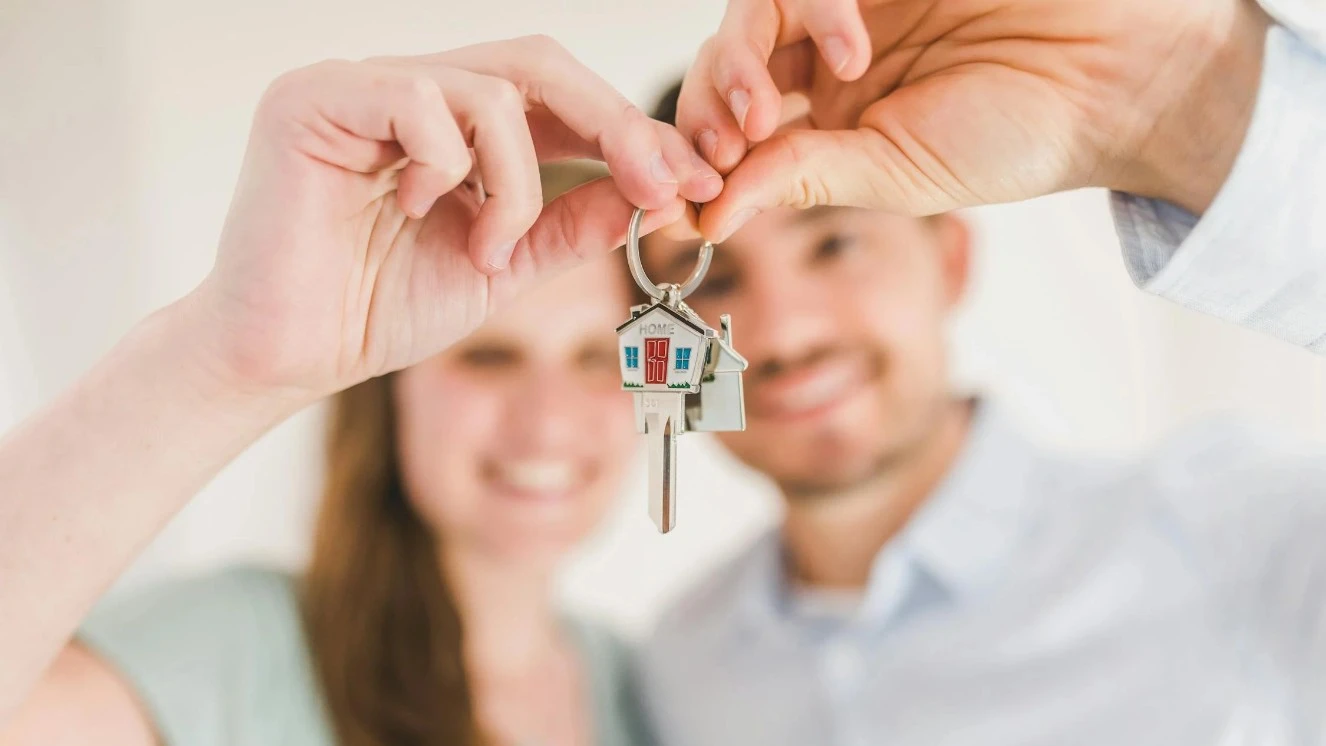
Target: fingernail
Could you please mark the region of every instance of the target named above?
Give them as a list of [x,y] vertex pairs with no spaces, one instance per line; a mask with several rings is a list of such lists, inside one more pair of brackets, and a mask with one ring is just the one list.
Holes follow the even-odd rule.
[[830,67],[835,73],[841,72],[850,61],[850,53],[845,38],[838,36],[830,36],[824,40],[820,46],[822,54]]
[[677,184],[678,180],[673,172],[666,163],[661,152],[657,152],[652,157],[650,163],[650,172],[652,177],[658,182],[662,184]]
[[736,213],[729,219],[724,227],[723,235],[718,241],[725,241],[759,213],[758,208],[744,208]]
[[713,160],[715,156],[718,144],[718,135],[713,129],[703,129],[696,136],[696,140],[697,148],[704,157]]
[[746,91],[739,89],[735,89],[728,94],[728,101],[731,108],[738,121],[740,127],[744,130],[745,122],[750,104],[750,96]]
[[706,160],[696,153],[692,152],[690,156],[693,168],[706,180],[721,179],[721,177]]
[[426,197],[425,198],[416,200],[413,204],[405,207],[407,215],[413,218],[418,219],[425,217],[430,210],[434,200]]
[[514,241],[500,245],[490,253],[486,263],[488,268],[493,272],[500,272],[506,269],[509,264],[511,255],[513,254],[515,247]]

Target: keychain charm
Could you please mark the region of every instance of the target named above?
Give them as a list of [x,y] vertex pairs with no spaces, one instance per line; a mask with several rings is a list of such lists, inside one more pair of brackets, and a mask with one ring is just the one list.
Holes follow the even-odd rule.
[[701,284],[712,259],[713,245],[706,241],[701,247],[696,267],[683,285],[650,282],[640,260],[639,232],[644,210],[636,209],[629,224],[626,252],[631,275],[653,302],[631,308],[631,318],[617,328],[622,387],[634,395],[637,430],[646,435],[649,454],[649,516],[663,534],[675,527],[677,437],[687,431],[739,431],[745,429],[742,375],[749,363],[733,349],[730,315],[721,315],[719,332],[712,329],[682,301]]

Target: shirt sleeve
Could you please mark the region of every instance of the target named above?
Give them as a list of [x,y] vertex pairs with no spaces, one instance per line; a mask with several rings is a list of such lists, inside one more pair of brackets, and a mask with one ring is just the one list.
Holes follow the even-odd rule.
[[280,724],[310,710],[303,639],[290,579],[277,573],[254,569],[236,569],[206,577],[171,582],[98,606],[78,634],[79,642],[107,663],[128,684],[148,712],[162,742],[168,746],[225,746],[229,744],[281,742]]
[[1292,0],[1265,0],[1269,10],[1294,27],[1274,26],[1269,31],[1261,84],[1248,134],[1228,179],[1205,214],[1199,218],[1169,203],[1120,193],[1112,194],[1112,209],[1130,275],[1141,288],[1179,304],[1278,337],[1320,353],[1326,353],[1326,125],[1326,34],[1317,27],[1325,14]]

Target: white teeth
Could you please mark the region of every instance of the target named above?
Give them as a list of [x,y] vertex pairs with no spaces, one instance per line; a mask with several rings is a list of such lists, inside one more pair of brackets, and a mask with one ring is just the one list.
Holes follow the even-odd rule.
[[853,367],[846,365],[836,365],[822,370],[816,375],[793,388],[781,392],[779,404],[784,411],[795,412],[809,410],[828,404],[838,398],[851,386],[854,376]]
[[568,490],[573,484],[576,470],[573,463],[568,460],[535,460],[506,461],[498,465],[497,472],[502,481],[519,490],[533,492],[556,492]]

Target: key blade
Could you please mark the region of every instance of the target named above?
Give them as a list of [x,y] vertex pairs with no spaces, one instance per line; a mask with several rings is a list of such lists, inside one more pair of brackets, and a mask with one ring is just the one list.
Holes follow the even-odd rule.
[[676,507],[678,438],[684,432],[685,396],[682,392],[645,392],[642,405],[646,415],[646,434],[649,457],[649,486],[650,516],[661,533],[669,533],[676,525]]
[[675,518],[677,435],[673,418],[651,413],[649,433],[649,508],[650,516],[660,533],[669,533],[675,525]]

